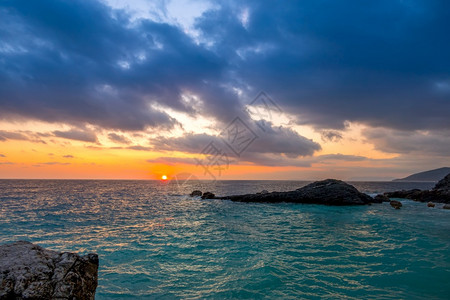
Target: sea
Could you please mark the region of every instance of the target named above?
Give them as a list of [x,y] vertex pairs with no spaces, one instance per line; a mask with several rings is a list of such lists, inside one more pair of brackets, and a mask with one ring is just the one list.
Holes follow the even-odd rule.
[[[303,181],[219,181],[213,182],[187,181],[37,180],[0,180],[0,244],[21,240],[26,240],[54,250],[75,252],[81,254],[98,253],[100,261],[98,286],[95,299],[450,299],[450,210],[443,210],[441,203],[430,209],[426,204],[402,199],[403,207],[397,211],[387,203],[364,206],[337,207],[318,205],[282,203],[277,204],[232,202],[227,200],[204,200],[188,195],[193,190],[209,191],[219,195],[250,193],[262,191],[284,191],[296,189],[308,183]],[[384,192],[412,188],[429,189],[434,183],[382,182],[350,182],[361,191],[373,195]]]

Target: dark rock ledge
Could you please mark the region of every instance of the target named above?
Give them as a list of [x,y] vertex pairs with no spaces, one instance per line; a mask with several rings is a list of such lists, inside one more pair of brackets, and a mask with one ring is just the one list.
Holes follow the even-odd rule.
[[214,194],[207,192],[203,194],[202,198],[207,199],[219,199],[243,202],[260,202],[273,203],[286,202],[312,204],[317,204],[341,206],[348,205],[364,205],[377,202],[380,203],[381,201],[376,200],[366,194],[360,192],[353,186],[342,181],[333,179],[322,180],[307,185],[294,191],[282,192],[263,192],[254,194],[234,195],[222,197],[216,197]]
[[20,241],[9,244],[0,245],[0,299],[95,299],[95,292],[97,285],[97,281],[99,260],[97,254],[90,254],[83,256],[73,253],[66,252],[62,253],[46,249],[26,241]]
[[400,198],[409,199],[422,202],[441,203],[450,203],[450,174],[449,174],[438,182],[433,189],[429,190],[422,190],[416,189],[410,190],[406,190],[384,193],[383,195],[389,198]]

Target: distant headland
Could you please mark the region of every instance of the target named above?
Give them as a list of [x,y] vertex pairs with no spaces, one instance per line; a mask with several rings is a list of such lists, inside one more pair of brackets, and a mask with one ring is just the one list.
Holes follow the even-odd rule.
[[410,175],[404,178],[398,179],[394,179],[393,181],[414,182],[437,182],[448,174],[450,173],[450,167],[444,167],[440,168],[421,172]]

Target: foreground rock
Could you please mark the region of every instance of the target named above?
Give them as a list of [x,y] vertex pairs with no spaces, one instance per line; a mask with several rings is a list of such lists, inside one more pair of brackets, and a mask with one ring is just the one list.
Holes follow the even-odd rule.
[[239,195],[220,197],[214,197],[214,199],[228,199],[233,201],[246,202],[267,202],[271,203],[286,202],[316,204],[333,205],[339,206],[346,205],[363,205],[375,202],[374,199],[366,194],[360,192],[354,187],[342,181],[333,179],[328,179],[321,181],[315,182],[294,191],[284,192],[273,192]]
[[402,198],[409,199],[417,201],[425,202],[446,203],[450,203],[450,174],[449,174],[438,182],[432,190],[422,190],[416,189],[410,190],[406,190],[384,193],[384,195],[390,198]]
[[25,241],[17,242],[0,246],[0,299],[94,299],[97,285],[97,275],[99,262],[97,254],[90,254],[83,256],[66,252],[62,253],[45,249],[41,247]]

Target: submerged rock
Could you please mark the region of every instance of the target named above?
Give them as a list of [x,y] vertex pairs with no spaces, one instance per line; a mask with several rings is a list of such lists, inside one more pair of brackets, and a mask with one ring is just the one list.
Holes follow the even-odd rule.
[[396,209],[400,209],[402,207],[402,203],[400,201],[392,200],[391,199],[390,204],[391,206]]
[[195,190],[189,195],[192,197],[198,196],[202,196],[203,193],[199,190]]
[[435,207],[435,204],[432,202],[428,202],[427,205],[427,207]]
[[322,180],[307,185],[294,191],[282,192],[278,192],[237,195],[221,197],[216,197],[216,199],[228,199],[233,201],[246,202],[269,202],[273,203],[282,202],[305,203],[314,204],[335,205],[339,206],[344,205],[363,205],[373,203],[373,198],[366,194],[360,192],[354,187],[342,181],[333,179]]
[[410,190],[406,190],[384,193],[385,196],[392,198],[402,198],[409,199],[417,201],[425,202],[450,203],[450,174],[449,174],[438,182],[433,189],[429,190],[422,190],[416,189]]
[[83,256],[74,253],[64,252],[62,253],[46,249],[26,241],[20,241],[13,243],[0,246],[0,299],[94,299],[97,285],[97,279],[99,260],[97,254],[90,254]]

